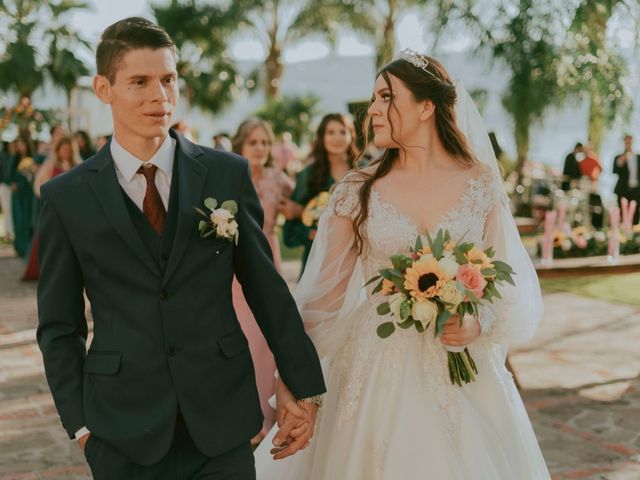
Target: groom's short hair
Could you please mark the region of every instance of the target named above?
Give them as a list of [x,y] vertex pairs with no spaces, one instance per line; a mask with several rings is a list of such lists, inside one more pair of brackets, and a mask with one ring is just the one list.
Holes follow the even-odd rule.
[[108,78],[111,84],[114,83],[118,64],[126,52],[135,49],[147,48],[151,49],[170,48],[175,54],[176,46],[166,31],[149,20],[139,17],[130,17],[119,21],[106,28],[102,34],[96,53],[97,73]]

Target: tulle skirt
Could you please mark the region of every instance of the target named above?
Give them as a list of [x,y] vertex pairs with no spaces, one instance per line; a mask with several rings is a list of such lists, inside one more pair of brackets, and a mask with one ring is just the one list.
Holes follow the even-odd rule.
[[[306,450],[284,460],[274,461],[269,453],[276,426],[256,451],[257,480],[419,480],[546,480],[550,477],[522,401],[510,375],[504,366],[503,350],[482,338],[469,347],[480,373],[476,381],[461,388],[450,384],[449,380],[438,382],[423,381],[429,373],[423,347],[408,348],[417,333],[403,331],[393,335],[406,336],[390,357],[383,347],[370,355],[365,374],[352,375],[344,366],[324,364],[328,391],[320,412],[311,444]],[[437,339],[430,336],[424,342],[438,342],[428,348],[440,355],[447,356]],[[445,362],[432,370],[434,376],[443,375]],[[353,387],[360,391],[355,397],[348,392]],[[354,351],[361,347],[355,339]]]

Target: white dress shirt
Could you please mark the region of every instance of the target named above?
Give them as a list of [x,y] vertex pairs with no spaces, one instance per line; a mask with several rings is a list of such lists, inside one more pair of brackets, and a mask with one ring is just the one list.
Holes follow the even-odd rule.
[[638,186],[638,164],[637,155],[632,152],[627,154],[627,162],[629,170],[629,187],[634,188]]
[[[115,164],[115,168],[118,181],[125,192],[138,207],[143,212],[143,202],[146,190],[146,178],[136,172],[144,162],[126,150],[113,138],[110,145],[110,151]],[[155,182],[166,210],[168,211],[168,206],[176,143],[175,139],[168,135],[157,151],[146,163],[155,165],[158,169],[155,178]],[[75,434],[75,438],[78,439],[91,432],[85,427],[81,427]]]
[[125,192],[142,212],[144,198],[147,186],[145,176],[136,173],[143,163],[155,165],[158,169],[155,178],[155,183],[160,195],[166,211],[168,211],[168,206],[176,142],[171,136],[168,135],[157,151],[147,162],[144,162],[118,144],[114,137],[111,142],[110,147],[111,154],[115,164],[118,181]]

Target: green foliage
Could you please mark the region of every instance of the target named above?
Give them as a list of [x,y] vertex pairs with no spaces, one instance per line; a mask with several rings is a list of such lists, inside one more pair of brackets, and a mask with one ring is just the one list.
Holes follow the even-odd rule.
[[270,122],[276,136],[286,132],[290,132],[294,140],[298,144],[302,144],[310,134],[311,129],[310,126],[313,119],[319,114],[317,106],[320,99],[312,95],[307,96],[289,97],[285,97],[281,99],[270,99],[261,109],[256,112],[256,116]]
[[239,74],[236,64],[229,56],[226,49],[229,39],[233,34],[242,18],[242,2],[231,2],[226,6],[190,1],[171,0],[168,5],[154,5],[152,9],[159,25],[164,28],[174,41],[178,49],[178,62],[177,67],[179,75],[186,85],[184,92],[190,103],[212,113],[218,113],[233,100],[241,90],[251,87],[251,83]]
[[616,11],[627,9],[625,13],[632,13],[631,0],[582,0],[577,8],[571,25],[561,50],[561,57],[559,65],[559,83],[565,95],[580,98],[588,98],[590,107],[589,114],[588,137],[594,149],[598,152],[607,126],[612,124],[620,114],[628,114],[631,110],[631,97],[625,87],[625,80],[629,73],[625,60],[611,48],[606,38],[609,21]]
[[543,118],[543,114],[552,106],[556,105],[560,95],[557,77],[558,40],[566,30],[562,22],[572,5],[559,2],[541,2],[537,0],[499,0],[495,8],[490,9],[483,8],[484,3],[473,0],[449,0],[439,2],[438,24],[441,30],[448,25],[461,21],[469,26],[479,39],[478,46],[480,54],[488,52],[492,60],[508,68],[511,74],[507,87],[502,99],[503,105],[514,121],[514,132],[518,155],[516,169],[520,176],[528,152],[531,127]]
[[[71,0],[46,1],[42,0],[7,0],[0,2],[0,14],[4,29],[11,34],[4,52],[0,58],[0,90],[16,93],[22,97],[30,98],[34,91],[43,85],[46,78],[64,90],[69,100],[78,78],[89,73],[87,66],[77,56],[78,49],[89,48],[89,44],[72,29],[67,26],[68,14],[74,10],[86,9],[88,4]],[[45,51],[49,54],[41,57],[37,54],[41,51]]]

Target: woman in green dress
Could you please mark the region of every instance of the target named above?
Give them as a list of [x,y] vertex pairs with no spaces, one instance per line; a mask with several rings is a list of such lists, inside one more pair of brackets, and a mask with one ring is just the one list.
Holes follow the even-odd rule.
[[33,158],[33,153],[31,145],[28,140],[20,136],[16,141],[16,155],[13,163],[11,177],[12,201],[12,209],[15,235],[14,242],[14,247],[19,257],[25,257],[29,249],[33,235],[34,227],[33,219],[35,196],[34,197],[33,186],[34,176],[38,167]]
[[326,192],[350,170],[354,167],[356,155],[355,136],[355,131],[352,120],[346,115],[338,113],[332,113],[324,116],[317,130],[314,146],[309,158],[311,163],[298,174],[295,189],[291,196],[289,201],[284,201],[281,208],[287,220],[284,225],[283,232],[284,243],[289,247],[304,246],[300,276],[303,273],[316,231],[316,227],[305,225],[301,219],[305,207],[308,203],[322,192]]

